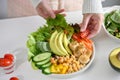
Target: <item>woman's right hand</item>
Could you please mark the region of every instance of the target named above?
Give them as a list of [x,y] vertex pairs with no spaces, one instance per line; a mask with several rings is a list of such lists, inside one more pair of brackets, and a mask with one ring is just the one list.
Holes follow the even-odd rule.
[[36,8],[39,15],[46,19],[47,18],[49,17],[54,18],[56,17],[56,13],[57,14],[64,12],[64,9],[57,10],[53,10],[49,5],[49,0],[42,0],[38,5]]

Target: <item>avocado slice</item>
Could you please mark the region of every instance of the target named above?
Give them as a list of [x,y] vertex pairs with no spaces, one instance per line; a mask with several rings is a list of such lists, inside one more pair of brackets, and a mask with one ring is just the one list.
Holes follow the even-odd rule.
[[109,62],[112,68],[119,72],[120,72],[120,48],[117,48],[113,50],[112,51],[109,56]]

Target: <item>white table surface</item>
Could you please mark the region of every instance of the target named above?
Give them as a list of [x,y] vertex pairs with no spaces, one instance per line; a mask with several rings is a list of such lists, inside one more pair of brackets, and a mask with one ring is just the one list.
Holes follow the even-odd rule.
[[[0,20],[0,56],[4,54],[2,53],[9,52],[10,52],[14,50],[18,51],[17,53],[13,53],[17,55],[17,60],[18,58],[16,69],[14,73],[8,75],[2,76],[0,76],[0,80],[9,80],[10,77],[15,76],[20,76],[24,77],[24,80],[120,80],[120,73],[119,73],[112,69],[110,65],[109,66],[108,56],[112,49],[113,50],[115,48],[120,47],[120,43],[116,42],[115,42],[109,38],[106,34],[102,28],[101,32],[94,38],[93,37],[94,44],[95,42],[96,53],[94,61],[90,67],[86,71],[79,75],[69,79],[58,79],[45,76],[38,71],[33,71],[30,65],[27,61],[26,56],[27,56],[26,47],[26,43],[27,37],[29,33],[37,30],[37,28],[45,23],[45,20],[38,16],[30,16],[32,17],[27,17],[11,19]],[[71,23],[71,22],[75,23],[76,22],[80,22],[82,18],[81,13],[79,12],[74,12],[74,14],[72,13],[68,13],[68,16],[66,17],[67,21]]]

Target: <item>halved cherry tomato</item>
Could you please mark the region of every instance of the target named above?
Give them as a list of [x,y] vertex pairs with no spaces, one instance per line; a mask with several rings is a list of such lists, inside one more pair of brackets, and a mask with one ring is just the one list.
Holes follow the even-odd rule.
[[20,79],[16,77],[12,77],[8,80],[18,80]]
[[89,35],[90,31],[88,29],[84,31],[79,33],[79,34],[81,38],[85,38]]
[[7,53],[4,55],[4,58],[9,59],[12,61],[14,60],[14,58],[13,54]]
[[12,64],[13,60],[12,62],[10,59],[3,58],[0,58],[0,66],[2,67],[6,67]]

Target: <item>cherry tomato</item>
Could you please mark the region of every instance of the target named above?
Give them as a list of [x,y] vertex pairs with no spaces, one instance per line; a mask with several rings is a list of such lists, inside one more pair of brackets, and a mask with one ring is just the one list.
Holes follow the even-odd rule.
[[86,38],[89,34],[90,32],[87,28],[87,30],[79,33],[79,34],[81,38]]
[[9,59],[12,61],[14,60],[14,58],[13,54],[7,53],[4,55],[4,58]]
[[3,58],[0,58],[0,66],[2,67],[6,67],[12,64],[13,60],[12,62],[10,59]]
[[18,80],[20,79],[16,77],[12,77],[8,80]]

